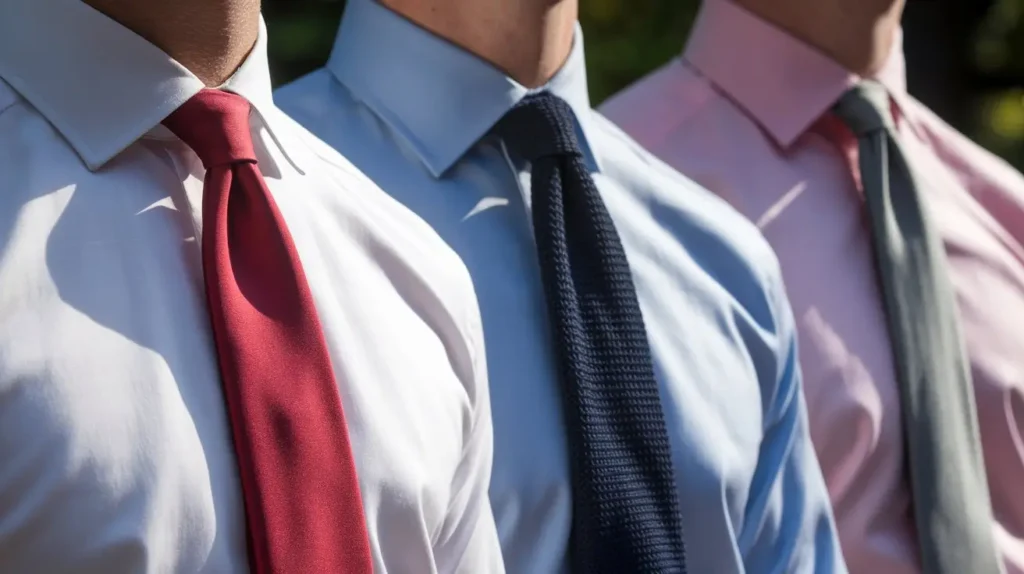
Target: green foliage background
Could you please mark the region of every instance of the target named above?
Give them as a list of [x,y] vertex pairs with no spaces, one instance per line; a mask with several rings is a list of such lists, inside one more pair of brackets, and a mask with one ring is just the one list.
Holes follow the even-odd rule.
[[[580,0],[580,19],[585,32],[589,75],[593,102],[597,103],[680,52],[699,5],[699,0]],[[1024,167],[1024,80],[1024,0],[996,0],[971,37],[963,41],[964,58],[980,77],[999,79],[994,89],[990,84],[963,104],[970,107],[968,133],[983,145],[1002,155],[1019,167]],[[270,34],[270,54],[277,84],[289,81],[320,66],[329,53],[345,0],[264,0],[264,10]],[[975,0],[947,0],[971,3]],[[908,72],[913,74],[913,61]]]

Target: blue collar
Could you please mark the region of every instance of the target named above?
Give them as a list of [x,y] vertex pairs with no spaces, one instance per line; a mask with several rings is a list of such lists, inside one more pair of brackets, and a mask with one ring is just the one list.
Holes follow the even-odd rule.
[[485,135],[498,120],[523,97],[534,91],[548,90],[566,100],[576,113],[581,144],[592,169],[600,169],[587,136],[592,121],[584,59],[582,33],[577,24],[572,52],[562,69],[543,87],[530,91],[493,66],[465,50],[417,26],[373,0],[349,0],[327,68],[354,97],[369,108],[406,140],[435,178],[439,178]]

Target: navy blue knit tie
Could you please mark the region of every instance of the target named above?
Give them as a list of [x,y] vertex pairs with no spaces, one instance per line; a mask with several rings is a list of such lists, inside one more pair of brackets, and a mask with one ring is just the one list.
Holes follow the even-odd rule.
[[626,256],[611,217],[587,168],[575,134],[572,110],[565,101],[547,92],[525,98],[504,116],[494,130],[512,154],[531,163],[533,219],[542,277],[561,370],[564,411],[568,427],[573,489],[572,571],[577,574],[680,574],[685,572],[685,550],[667,432],[646,332]]

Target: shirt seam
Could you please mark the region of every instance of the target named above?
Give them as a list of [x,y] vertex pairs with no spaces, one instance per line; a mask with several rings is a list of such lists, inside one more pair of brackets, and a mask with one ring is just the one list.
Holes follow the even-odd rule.
[[[737,98],[733,96],[731,90],[719,84],[709,75],[703,72],[698,65],[682,57],[680,62],[704,81],[709,91],[709,95],[701,102],[701,106],[705,106],[710,100],[712,95],[726,102],[731,109],[755,126],[758,131],[780,152],[784,152],[795,144],[798,139],[809,131],[810,127],[806,128],[794,137],[792,141],[787,144],[779,139],[768,125],[755,113],[746,106]],[[690,115],[697,114],[695,109]]]
[[[675,109],[683,109],[684,113],[671,119],[659,133],[658,141],[651,146],[661,146],[666,143],[673,133],[681,129],[688,123],[702,110],[708,106],[714,96],[722,97],[717,85],[683,57],[677,57],[675,63],[689,70],[699,78],[706,89],[699,101],[692,106],[680,106]],[[675,101],[675,94],[672,99]]]
[[9,110],[14,108],[16,104],[23,100],[8,82],[2,77],[0,77],[0,117]]
[[0,102],[0,116],[2,116],[9,110],[13,109],[18,102],[16,100],[5,104]]
[[[448,524],[455,505],[455,500],[465,489],[465,485],[455,488],[458,475],[465,467],[471,454],[470,448],[473,444],[480,427],[479,405],[481,392],[489,392],[489,380],[480,381],[478,375],[482,372],[486,374],[486,363],[483,369],[480,368],[481,354],[477,351],[482,349],[484,359],[486,359],[486,351],[482,323],[479,317],[474,321],[473,312],[468,315],[464,315],[458,322],[463,341],[467,346],[467,352],[470,362],[470,380],[466,382],[473,391],[471,401],[470,426],[462,438],[460,449],[460,456],[450,483],[449,499],[445,507],[444,515],[438,528],[431,534],[431,545],[436,548],[441,542],[441,537]],[[474,303],[478,301],[472,280],[467,271],[464,276],[469,280],[470,290]]]

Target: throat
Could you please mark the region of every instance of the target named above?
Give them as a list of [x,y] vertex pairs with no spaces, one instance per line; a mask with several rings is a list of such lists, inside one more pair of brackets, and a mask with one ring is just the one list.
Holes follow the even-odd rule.
[[885,64],[894,48],[905,0],[858,0],[851,2],[836,0],[735,0],[739,5],[768,22],[784,30],[829,57],[849,71],[864,77],[874,76]]
[[260,0],[178,0],[174,2],[163,2],[151,0],[85,0],[85,2],[153,44],[193,73],[209,87],[220,86],[235,72],[248,55],[255,43],[259,32]]
[[541,86],[557,73],[569,56],[572,46],[578,9],[576,0],[380,0],[383,5],[425,29],[463,48],[489,63],[529,89]]

